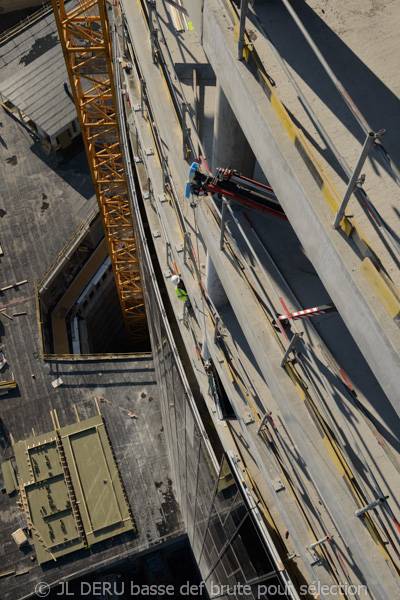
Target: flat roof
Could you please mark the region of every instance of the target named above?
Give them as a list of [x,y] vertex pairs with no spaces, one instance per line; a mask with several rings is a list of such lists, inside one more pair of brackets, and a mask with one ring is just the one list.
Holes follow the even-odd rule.
[[18,470],[22,504],[33,533],[33,540],[38,562],[43,563],[121,533],[135,529],[102,417],[98,415],[72,425],[16,443],[14,449]]
[[67,81],[69,86],[69,80],[62,51],[61,44],[57,45],[0,84],[0,93],[17,107],[38,126],[50,136],[54,135],[74,120],[77,116],[74,102],[71,96],[66,93],[62,82]]

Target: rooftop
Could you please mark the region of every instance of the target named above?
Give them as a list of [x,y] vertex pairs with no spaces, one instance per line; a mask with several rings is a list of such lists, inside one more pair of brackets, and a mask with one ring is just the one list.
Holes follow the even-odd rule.
[[73,121],[77,116],[74,102],[71,94],[67,93],[62,83],[69,80],[62,51],[59,43],[44,53],[8,78],[0,84],[0,94],[17,107],[49,136],[55,135]]
[[14,449],[18,470],[21,496],[28,523],[32,523],[33,539],[37,560],[41,564],[120,533],[134,529],[130,513],[109,442],[103,419],[101,415],[16,443]]

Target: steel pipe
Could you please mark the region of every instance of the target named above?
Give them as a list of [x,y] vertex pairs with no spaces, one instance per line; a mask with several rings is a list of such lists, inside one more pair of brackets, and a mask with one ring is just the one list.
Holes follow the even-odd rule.
[[333,225],[333,229],[337,230],[342,219],[345,213],[346,208],[351,196],[353,192],[362,169],[369,152],[377,137],[378,136],[374,132],[370,131],[366,139],[362,149],[361,153],[354,170],[343,198],[340,206],[337,213]]

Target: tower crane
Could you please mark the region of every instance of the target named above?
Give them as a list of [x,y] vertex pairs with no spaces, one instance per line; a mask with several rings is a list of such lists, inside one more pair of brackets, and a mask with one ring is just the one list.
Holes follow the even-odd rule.
[[113,71],[110,29],[105,0],[78,0],[78,5],[67,12],[64,0],[52,0],[53,8],[87,156],[96,194],[125,324],[129,334],[136,342],[147,338],[147,325],[141,276],[134,230],[135,217],[132,213],[124,164],[119,129]]

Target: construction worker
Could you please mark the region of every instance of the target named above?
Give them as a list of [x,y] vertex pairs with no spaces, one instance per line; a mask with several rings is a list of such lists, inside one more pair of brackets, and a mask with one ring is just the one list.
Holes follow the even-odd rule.
[[171,281],[175,288],[176,294],[178,298],[184,302],[185,302],[185,306],[189,309],[191,308],[191,303],[189,299],[187,291],[183,282],[179,275],[174,275],[171,277]]
[[189,200],[190,194],[197,196],[203,196],[206,192],[204,185],[211,181],[213,179],[212,176],[208,176],[204,175],[201,171],[200,164],[196,162],[193,162],[190,168],[188,181],[186,185],[186,190],[185,195]]

